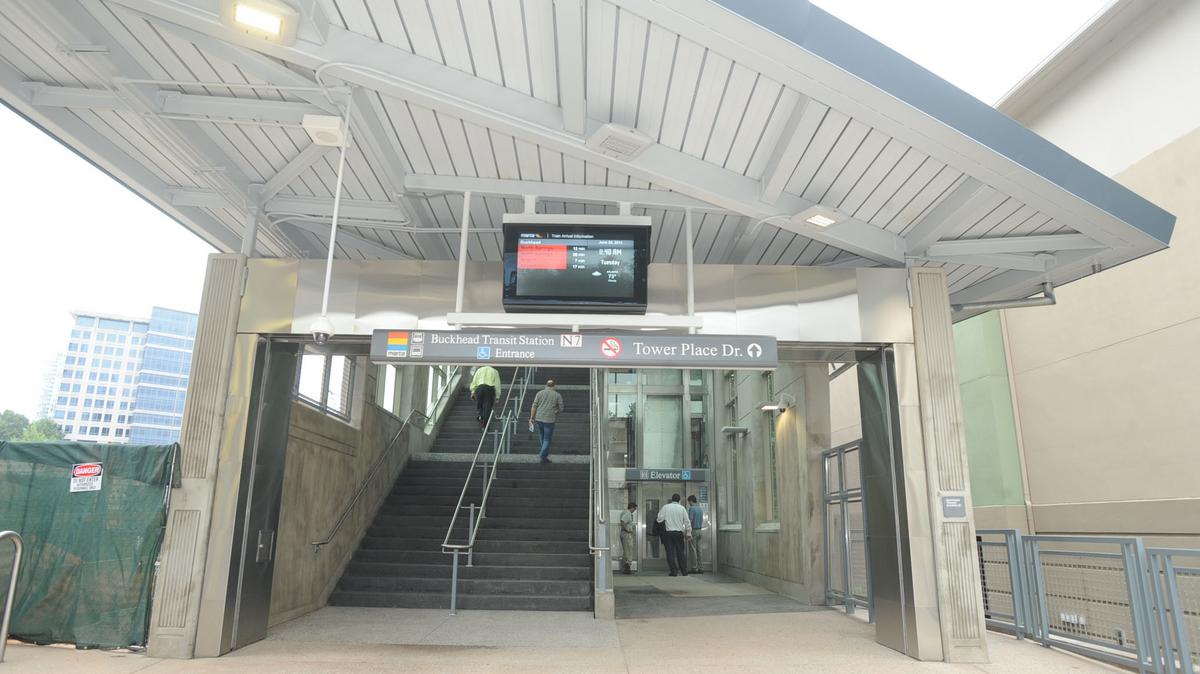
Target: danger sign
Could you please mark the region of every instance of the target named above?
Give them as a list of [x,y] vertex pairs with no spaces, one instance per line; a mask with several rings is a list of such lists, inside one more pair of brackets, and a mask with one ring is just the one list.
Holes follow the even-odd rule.
[[621,352],[621,344],[618,339],[611,337],[607,337],[602,340],[600,347],[601,353],[608,358],[616,358]]
[[79,492],[100,491],[102,486],[103,468],[102,463],[94,463],[74,464],[71,472],[69,492]]

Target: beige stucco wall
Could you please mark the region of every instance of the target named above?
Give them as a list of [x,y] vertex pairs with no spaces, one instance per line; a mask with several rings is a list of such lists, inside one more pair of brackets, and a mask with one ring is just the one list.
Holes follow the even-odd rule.
[[1200,548],[1200,453],[1195,425],[1200,415],[1200,197],[1200,128],[1152,153],[1115,177],[1123,184],[1178,216],[1171,248],[1060,288],[1056,307],[1006,311],[1007,329],[1034,520],[1038,533],[1101,533],[1154,535],[1152,542]]

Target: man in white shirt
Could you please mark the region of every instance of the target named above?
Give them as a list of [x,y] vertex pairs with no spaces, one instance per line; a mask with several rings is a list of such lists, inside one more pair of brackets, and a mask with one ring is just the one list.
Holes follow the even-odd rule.
[[671,576],[688,575],[685,548],[685,539],[691,535],[691,522],[687,509],[680,504],[680,495],[676,493],[671,496],[671,502],[661,508],[656,521],[664,523],[666,530],[662,537]]

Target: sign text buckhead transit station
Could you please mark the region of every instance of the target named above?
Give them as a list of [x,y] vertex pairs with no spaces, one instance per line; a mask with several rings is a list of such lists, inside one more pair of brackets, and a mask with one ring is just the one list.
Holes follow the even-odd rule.
[[589,367],[668,367],[772,369],[777,366],[777,344],[774,337],[737,335],[650,335],[638,333],[559,333],[477,332],[430,330],[375,330],[372,336],[371,361],[378,363],[418,362],[443,364],[554,365]]

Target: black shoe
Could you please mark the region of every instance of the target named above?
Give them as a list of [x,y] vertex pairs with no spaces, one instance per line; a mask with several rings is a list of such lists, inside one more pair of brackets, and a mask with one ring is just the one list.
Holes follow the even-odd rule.
[[683,572],[682,574],[683,576],[687,576],[690,574],[687,572]]
[[674,577],[678,575],[676,572],[671,572],[670,571],[669,576]]
[[546,464],[551,463],[550,459],[548,458],[542,458],[540,461],[541,463]]

